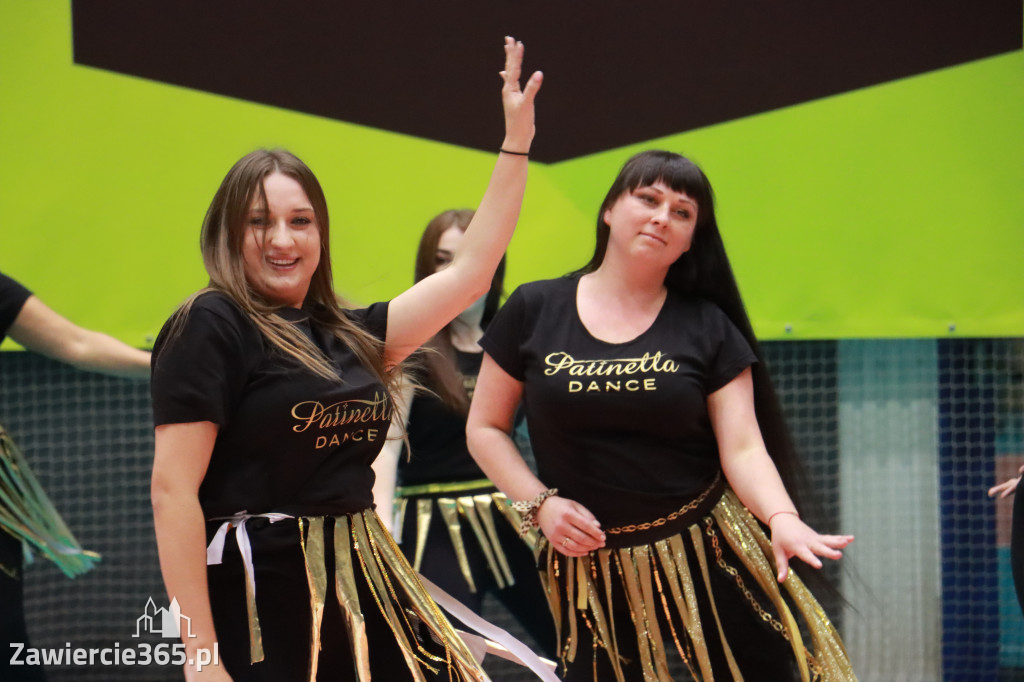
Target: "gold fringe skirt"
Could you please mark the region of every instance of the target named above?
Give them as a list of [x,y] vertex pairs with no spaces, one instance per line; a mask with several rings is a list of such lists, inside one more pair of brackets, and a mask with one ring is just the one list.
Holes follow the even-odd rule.
[[[728,487],[715,502],[715,495],[671,526],[675,533],[646,544],[602,549],[580,558],[565,557],[543,538],[538,547],[538,562],[552,612],[559,629],[558,638],[563,666],[575,663],[581,657],[593,657],[594,682],[598,682],[598,655],[605,655],[615,682],[626,682],[623,637],[636,637],[627,650],[638,659],[644,682],[670,682],[666,647],[674,647],[696,681],[744,680],[735,652],[740,647],[760,645],[755,641],[729,641],[723,628],[723,605],[717,605],[711,572],[722,571],[739,590],[749,612],[743,616],[762,621],[772,629],[765,634],[783,639],[792,651],[800,681],[845,682],[856,679],[838,633],[810,591],[792,570],[782,585],[777,584],[771,545],[758,522]],[[718,665],[714,665],[707,643],[714,639]],[[612,602],[615,594],[627,603]]]
[[[42,488],[20,450],[0,424],[0,532],[6,532],[22,542],[24,547],[28,548],[27,557],[31,558],[33,552],[52,560],[68,577],[75,577],[89,571],[100,559],[100,555],[83,549],[71,532]],[[0,566],[1,570],[15,577],[20,571],[20,566]]]
[[[416,536],[413,557],[413,569],[420,571],[434,512],[440,514],[455,552],[456,562],[470,592],[477,593],[477,587],[468,556],[467,542],[475,542],[481,549],[494,582],[501,589],[514,585],[515,579],[504,548],[499,538],[497,526],[507,522],[517,529],[522,519],[504,494],[497,491],[487,478],[469,481],[397,487],[394,509],[394,525],[397,535],[401,533],[406,515],[413,510],[416,516]],[[525,539],[530,548],[534,549],[538,535],[535,531]]]
[[[367,637],[368,610],[378,610],[391,632],[409,671],[408,679],[425,682],[428,678],[470,682],[487,682],[488,678],[470,651],[426,591],[411,567],[372,509],[334,517],[296,517],[308,588],[311,630],[308,657],[308,681],[313,682],[317,679],[319,655],[322,646],[338,646],[338,642],[321,642],[321,629],[326,608],[340,609],[346,628],[355,669],[355,679],[366,682],[371,679],[370,651],[373,644]],[[251,579],[253,566],[245,566],[250,662],[257,663],[265,658],[256,595],[256,581]],[[361,603],[357,581],[367,586],[373,603]],[[333,519],[333,550],[325,532],[325,524]],[[424,633],[435,643],[429,650],[424,644]],[[274,585],[264,581],[259,590],[275,590]],[[336,595],[338,603],[327,603],[330,591]],[[261,556],[250,554],[258,571]],[[328,551],[333,551],[333,561],[328,561]],[[327,567],[332,562],[334,566],[333,576]],[[333,579],[333,590],[328,588]]]

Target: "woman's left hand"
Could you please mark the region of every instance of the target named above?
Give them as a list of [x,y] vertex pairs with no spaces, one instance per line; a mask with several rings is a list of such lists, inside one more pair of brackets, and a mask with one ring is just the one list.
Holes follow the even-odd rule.
[[784,582],[789,572],[789,559],[796,556],[813,567],[819,569],[823,566],[819,556],[835,560],[841,559],[841,551],[855,539],[852,535],[823,535],[816,532],[794,514],[776,514],[770,521],[771,540],[778,573],[777,578],[779,583]]
[[541,86],[543,75],[540,71],[534,72],[527,82],[525,88],[520,89],[520,80],[524,49],[523,43],[511,37],[505,37],[505,68],[500,74],[504,81],[502,96],[505,119],[506,135],[501,148],[514,152],[529,152],[534,133],[534,99]]

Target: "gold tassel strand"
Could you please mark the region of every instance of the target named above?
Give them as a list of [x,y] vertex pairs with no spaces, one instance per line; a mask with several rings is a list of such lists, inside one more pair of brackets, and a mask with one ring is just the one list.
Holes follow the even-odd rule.
[[722,627],[710,582],[707,559],[703,546],[700,528],[694,524],[690,529],[691,538],[701,571],[706,591],[716,623],[723,650],[735,682],[742,682],[743,678],[726,639]]
[[369,682],[371,678],[369,659],[369,650],[366,633],[365,618],[362,612],[355,580],[354,568],[351,561],[351,533],[349,517],[336,517],[334,534],[335,556],[335,580],[337,597],[348,626],[350,645],[358,677],[361,682]]
[[[463,677],[479,682],[487,682],[488,678],[478,666],[472,654],[434,602],[428,595],[392,538],[383,527],[375,513],[367,512],[361,517],[370,536],[374,540],[373,547],[379,561],[386,566],[389,572],[398,577],[398,582],[411,604],[411,608],[446,647],[449,669],[452,665],[450,658],[454,656],[456,666]],[[443,660],[420,648],[423,654],[439,662]],[[392,587],[392,596],[397,600]]]
[[494,518],[493,508],[495,504],[492,494],[475,495],[473,499],[477,512],[490,540],[490,546],[502,571],[506,585],[512,586],[516,583],[500,540],[498,536]]
[[323,517],[308,518],[308,536],[304,537],[303,530],[303,519],[299,519],[300,540],[304,558],[310,594],[311,622],[309,672],[309,682],[316,682],[320,645],[320,635],[326,595],[326,571]]
[[484,554],[490,570],[495,579],[499,589],[504,589],[506,584],[485,532],[473,498],[469,495],[456,500],[458,512],[465,516]]
[[456,500],[451,498],[438,498],[436,501],[446,524],[460,570],[471,592],[476,593],[477,589],[470,570],[465,546],[462,539],[461,526],[458,516],[458,509]]

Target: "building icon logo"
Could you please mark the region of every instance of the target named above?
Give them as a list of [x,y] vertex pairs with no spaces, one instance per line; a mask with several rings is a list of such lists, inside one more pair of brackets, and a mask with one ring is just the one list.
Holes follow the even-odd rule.
[[176,598],[171,601],[169,608],[156,607],[151,596],[145,606],[143,615],[137,619],[136,633],[132,637],[140,637],[142,633],[148,633],[160,636],[164,638],[172,638],[177,639],[181,637],[183,632],[189,638],[197,637],[191,631],[191,619],[180,612],[180,608]]

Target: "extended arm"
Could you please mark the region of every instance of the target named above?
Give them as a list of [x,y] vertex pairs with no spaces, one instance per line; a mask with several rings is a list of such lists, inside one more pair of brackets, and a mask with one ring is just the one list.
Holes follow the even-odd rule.
[[[218,429],[217,425],[210,422],[159,425],[155,431],[155,455],[151,489],[156,536],[161,569],[169,599],[177,599],[182,613],[190,616],[194,638],[183,638],[188,659],[196,661],[196,651],[201,648],[212,650],[217,639],[210,604],[207,581],[205,520],[198,498],[198,491],[209,464]],[[186,679],[231,680],[221,666],[206,668],[198,675],[194,666],[186,666]]]
[[[499,153],[489,184],[451,265],[437,273],[425,278],[391,301],[389,307],[386,360],[393,365],[401,361],[488,290],[494,272],[508,244],[517,221],[525,189],[528,162],[527,157],[513,154]],[[506,133],[502,148],[513,152],[529,152],[534,132],[534,114],[533,101],[542,81],[540,71],[533,74],[521,92],[519,82],[524,45],[506,37],[505,50],[506,58],[502,96],[505,113]]]
[[[475,390],[467,422],[467,444],[475,460],[491,481],[512,500],[531,500],[549,487],[537,478],[523,459],[509,435],[512,429],[515,412],[523,392],[523,384],[505,372],[489,355],[485,354]],[[542,505],[537,518],[542,531],[559,551],[570,556],[581,556],[604,545],[604,535],[596,518],[582,505],[559,496],[549,497]],[[565,538],[570,538],[569,542],[562,544]]]
[[821,535],[805,524],[796,513],[796,509],[763,442],[754,408],[752,375],[748,367],[728,384],[708,397],[708,408],[713,428],[719,445],[722,468],[732,488],[743,503],[757,518],[769,525],[780,583],[788,576],[788,558],[796,556],[817,569],[822,565],[818,555],[837,560],[841,555],[840,550],[853,541],[853,535]]
[[129,346],[105,334],[77,326],[48,307],[35,295],[28,298],[9,331],[11,338],[28,349],[72,365],[80,369],[127,377],[148,378],[150,370],[150,353]]

